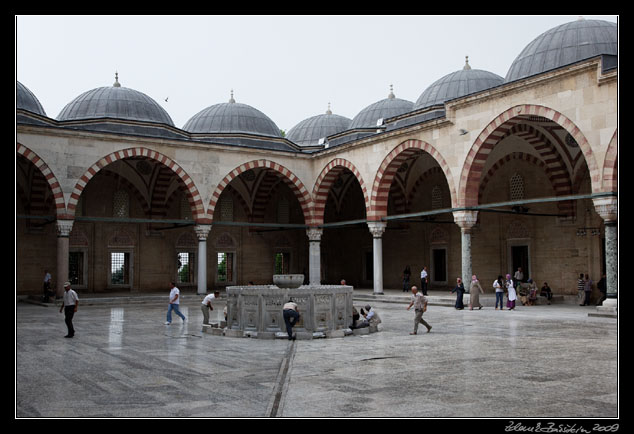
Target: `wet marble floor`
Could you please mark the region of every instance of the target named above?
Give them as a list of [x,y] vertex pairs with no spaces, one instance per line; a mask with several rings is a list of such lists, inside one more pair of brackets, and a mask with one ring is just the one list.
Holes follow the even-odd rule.
[[[417,336],[411,336],[414,312],[405,310],[407,304],[374,302],[383,320],[380,333],[309,341],[265,340],[216,336],[201,332],[202,315],[197,300],[184,301],[181,310],[188,318],[184,324],[177,316],[171,326],[165,326],[166,304],[156,302],[133,304],[81,306],[75,318],[76,337],[67,340],[63,316],[56,308],[17,303],[15,331],[15,414],[16,418],[63,417],[160,417],[177,418],[200,417],[328,417],[523,418],[618,418],[618,320],[587,316],[593,308],[565,305],[519,307],[513,312],[486,308],[478,311],[456,310],[450,307],[431,305],[424,318],[434,327],[429,335],[421,325]],[[211,318],[223,310],[220,302]]]

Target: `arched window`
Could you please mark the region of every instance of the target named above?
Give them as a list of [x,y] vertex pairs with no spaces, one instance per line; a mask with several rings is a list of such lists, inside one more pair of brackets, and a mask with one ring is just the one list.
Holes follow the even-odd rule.
[[180,213],[181,219],[186,220],[192,220],[193,218],[190,205],[187,196],[183,194],[180,201]]
[[510,178],[509,183],[510,200],[514,201],[515,200],[524,200],[524,179],[520,174],[516,173]]
[[220,199],[219,203],[220,217],[220,221],[231,222],[233,221],[233,199],[231,195],[225,193]]
[[113,196],[113,217],[125,218],[129,216],[129,197],[128,193],[124,190],[117,190]]
[[290,219],[289,218],[289,202],[286,197],[282,196],[277,203],[277,223],[289,223]]
[[443,201],[442,192],[441,188],[437,185],[432,188],[431,195],[431,202],[432,210],[439,209],[443,208]]

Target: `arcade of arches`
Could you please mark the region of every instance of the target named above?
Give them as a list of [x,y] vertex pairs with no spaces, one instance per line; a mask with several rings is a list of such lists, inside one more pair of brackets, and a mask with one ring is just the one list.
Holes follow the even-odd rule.
[[[308,153],[269,150],[100,132],[76,131],[53,121],[17,125],[16,202],[17,294],[40,294],[45,269],[52,274],[57,293],[66,279],[80,292],[154,292],[167,290],[170,280],[199,294],[232,284],[271,284],[273,274],[303,273],[311,283],[334,284],[343,279],[356,288],[401,289],[403,269],[410,266],[413,284],[424,265],[428,268],[433,289],[449,289],[461,275],[468,282],[475,273],[490,293],[489,282],[520,267],[540,285],[546,281],[556,294],[576,294],[579,273],[588,273],[595,282],[607,272],[611,297],[616,298],[617,136],[614,107],[616,78],[597,83],[597,58],[583,68],[549,74],[524,86],[515,84],[445,103],[445,117]],[[582,109],[575,109],[578,100],[586,102]]]

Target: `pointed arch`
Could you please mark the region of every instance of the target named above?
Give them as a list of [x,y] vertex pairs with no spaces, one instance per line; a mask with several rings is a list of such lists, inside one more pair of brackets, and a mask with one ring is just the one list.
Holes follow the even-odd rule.
[[347,169],[351,172],[359,183],[364,197],[366,215],[369,215],[369,205],[370,201],[365,183],[359,171],[353,163],[345,159],[339,158],[335,158],[326,165],[318,176],[313,189],[314,206],[313,207],[313,223],[316,225],[324,223],[324,215],[326,204],[330,190],[336,180],[343,171]]
[[232,180],[248,170],[256,168],[264,168],[272,170],[280,174],[285,182],[293,192],[298,200],[304,216],[305,224],[311,225],[313,220],[312,215],[312,202],[311,195],[298,177],[285,167],[273,161],[260,159],[262,160],[255,160],[242,164],[231,171],[221,180],[212,194],[207,211],[207,221],[212,222],[216,205],[222,193]]
[[452,207],[456,206],[456,192],[453,180],[449,166],[441,155],[433,146],[426,142],[414,139],[410,139],[398,145],[385,157],[378,170],[373,183],[370,201],[370,211],[368,214],[368,220],[373,221],[380,220],[381,217],[387,216],[387,211],[389,192],[392,181],[398,169],[405,160],[418,153],[424,152],[429,154],[439,165],[446,178],[450,191]]
[[116,151],[102,158],[95,163],[82,175],[72,191],[68,204],[68,214],[74,216],[77,203],[82,192],[88,183],[100,170],[116,161],[128,158],[137,157],[143,157],[157,162],[162,164],[173,171],[179,178],[183,182],[192,211],[192,215],[195,221],[204,223],[204,209],[202,200],[198,190],[190,176],[186,173],[184,169],[175,162],[166,156],[160,153],[144,147],[137,147]]
[[565,129],[577,142],[588,166],[591,177],[593,193],[601,191],[601,174],[598,168],[591,146],[581,131],[569,118],[557,111],[544,106],[524,104],[512,107],[500,114],[485,127],[474,142],[466,157],[461,173],[459,192],[459,206],[474,206],[478,204],[478,192],[488,155],[507,133],[530,116],[539,116],[553,121]]
[[17,154],[22,156],[28,160],[36,166],[44,177],[48,185],[51,189],[55,203],[56,215],[59,218],[68,218],[63,192],[60,184],[53,172],[40,156],[27,147],[17,142],[16,146]]
[[618,130],[614,132],[614,133],[608,147],[604,161],[603,168],[602,183],[603,181],[603,191],[612,191],[616,192],[618,188]]

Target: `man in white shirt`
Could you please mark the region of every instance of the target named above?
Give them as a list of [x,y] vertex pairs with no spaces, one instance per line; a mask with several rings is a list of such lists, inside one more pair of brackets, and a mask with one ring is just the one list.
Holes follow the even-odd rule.
[[417,286],[412,286],[411,290],[412,294],[411,298],[411,302],[407,308],[408,311],[414,305],[415,311],[414,331],[409,334],[412,335],[417,335],[418,325],[423,324],[427,329],[428,334],[431,330],[432,326],[427,323],[422,317],[424,312],[426,311],[428,300],[426,296],[418,292]]
[[181,317],[182,321],[185,322],[186,318],[179,310],[180,296],[180,290],[176,287],[174,282],[171,282],[171,288],[167,316],[165,325],[170,325],[172,321],[172,310],[176,312],[177,315]]
[[427,268],[428,267],[424,266],[421,272],[421,284],[422,294],[426,296],[427,295],[428,279],[428,275]]
[[61,313],[63,309],[65,316],[65,322],[68,330],[68,334],[64,338],[73,338],[75,333],[74,327],[72,321],[75,312],[77,312],[78,302],[78,296],[76,292],[71,289],[70,282],[64,282],[64,288],[65,292],[64,292],[62,304],[59,312]]
[[202,303],[201,308],[203,315],[203,324],[209,324],[209,311],[214,309],[213,308],[212,301],[216,299],[219,295],[219,291],[214,291],[214,293],[213,294],[209,294],[203,299]]
[[297,304],[292,301],[292,299],[283,305],[283,317],[285,322],[289,340],[295,340],[292,333],[292,329],[299,319],[299,314]]

